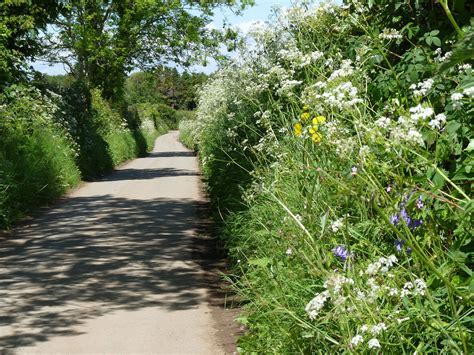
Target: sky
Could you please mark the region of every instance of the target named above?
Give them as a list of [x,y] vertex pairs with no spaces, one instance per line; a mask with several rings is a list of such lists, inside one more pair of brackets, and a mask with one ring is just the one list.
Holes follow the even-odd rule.
[[[236,27],[245,32],[251,25],[253,23],[267,20],[271,13],[274,7],[289,7],[295,1],[289,0],[255,0],[256,4],[252,7],[245,10],[241,16],[237,16],[227,9],[216,10],[212,26],[220,29],[225,19],[225,21],[232,26]],[[65,74],[65,70],[62,64],[56,64],[51,66],[43,62],[36,62],[32,64],[35,69],[41,72],[51,75],[56,75]],[[216,70],[216,65],[212,63],[206,67],[197,66],[193,68],[193,71],[199,71],[207,73],[210,73]]]

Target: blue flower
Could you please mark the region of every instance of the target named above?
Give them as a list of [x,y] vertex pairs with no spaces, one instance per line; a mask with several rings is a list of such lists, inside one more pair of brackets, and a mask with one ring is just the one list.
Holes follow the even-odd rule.
[[345,248],[342,246],[338,246],[333,249],[332,248],[333,255],[339,258],[343,261],[345,261],[350,255],[349,251]]
[[422,209],[424,206],[424,204],[422,200],[422,196],[419,196],[419,197],[416,202],[416,206],[418,209]]
[[398,239],[394,241],[395,246],[397,251],[400,252],[402,252],[403,249],[403,245],[406,243],[402,240]]
[[398,214],[399,213],[397,213],[393,214],[390,218],[390,222],[395,226],[397,226],[400,220],[400,218]]

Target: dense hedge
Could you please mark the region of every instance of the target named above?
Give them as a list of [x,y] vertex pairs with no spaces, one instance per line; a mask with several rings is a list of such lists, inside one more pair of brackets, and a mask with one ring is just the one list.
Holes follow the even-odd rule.
[[[0,229],[11,226],[13,222],[36,207],[52,201],[60,196],[83,179],[93,179],[101,176],[123,162],[138,156],[143,156],[153,148],[155,138],[168,130],[168,109],[163,116],[158,105],[147,103],[140,104],[140,108],[132,115],[123,115],[102,97],[100,90],[96,89],[89,91],[81,87],[69,86],[59,91],[62,95],[46,90],[42,94],[38,89],[28,86],[10,86],[0,97],[0,190]],[[169,124],[175,124],[177,120],[173,119]]]
[[[269,24],[253,29],[255,44],[234,63],[219,73],[202,89],[195,124],[182,123],[184,141],[197,141],[203,166],[219,219],[224,217],[221,233],[229,249],[235,273],[231,278],[246,307],[240,321],[249,328],[239,345],[245,353],[424,353],[472,353],[472,211],[474,83],[472,49],[473,30],[465,11],[447,7],[446,1],[386,1],[347,1],[345,5],[296,6],[280,13]],[[462,28],[456,32],[457,20]]]

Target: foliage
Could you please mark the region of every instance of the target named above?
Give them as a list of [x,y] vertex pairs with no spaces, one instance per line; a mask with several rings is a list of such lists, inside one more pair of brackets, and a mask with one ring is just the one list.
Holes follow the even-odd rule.
[[174,68],[168,68],[162,66],[152,71],[144,72],[137,72],[130,75],[127,79],[125,85],[125,98],[128,104],[142,103],[145,102],[166,104],[175,109],[193,110],[196,106],[196,93],[198,86],[204,82],[207,78],[206,74],[198,73],[180,73]]
[[179,140],[188,148],[194,150],[196,150],[196,143],[193,136],[193,130],[194,122],[190,120],[182,120],[180,121],[179,122]]
[[[472,353],[472,212],[474,80],[472,73],[472,57],[450,54],[450,48],[464,48],[464,38],[471,38],[473,31],[463,14],[445,17],[445,8],[429,1],[348,1],[345,5],[323,4],[311,6],[306,2],[278,14],[271,23],[252,29],[255,46],[244,52],[238,61],[214,76],[201,90],[196,123],[182,124],[183,136],[196,138],[214,206],[224,220],[221,231],[230,251],[235,271],[232,281],[247,307],[240,320],[249,331],[240,341],[241,351],[252,353],[272,351],[276,353]],[[459,23],[463,33],[456,32],[453,20]],[[454,62],[444,68],[451,55]]]
[[49,21],[56,16],[59,10],[59,3],[54,0],[43,0],[35,1],[35,5],[32,7],[29,1],[21,0],[5,0],[0,3],[0,89],[13,82],[24,81],[27,69],[24,63],[25,59],[40,53],[42,48],[38,39],[38,34],[39,30],[44,29]]
[[78,80],[83,81],[91,88],[100,88],[106,99],[111,99],[118,102],[122,100],[126,73],[138,66],[153,67],[168,62],[183,63],[187,65],[205,58],[218,48],[220,41],[226,36],[215,30],[209,30],[205,26],[210,22],[214,7],[226,5],[240,8],[252,2],[247,0],[241,1],[230,0],[208,1],[194,1],[182,0],[169,2],[142,0],[110,1],[69,0],[65,2],[59,14],[52,24],[53,31],[46,32],[44,36],[49,61],[65,63]]
[[2,117],[0,124],[0,227],[8,226],[26,211],[57,198],[69,188],[76,185],[80,179],[80,174],[75,164],[77,149],[71,138],[59,124],[55,123],[54,116],[59,108],[50,99],[42,95],[36,90],[19,86],[12,86],[0,97],[0,113]]

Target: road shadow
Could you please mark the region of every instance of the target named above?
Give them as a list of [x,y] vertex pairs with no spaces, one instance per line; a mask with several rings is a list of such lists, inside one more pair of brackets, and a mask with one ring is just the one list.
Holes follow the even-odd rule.
[[148,154],[148,157],[154,157],[152,158],[163,157],[194,157],[196,154],[192,151],[169,151],[165,152],[153,152]]
[[145,180],[166,177],[189,176],[200,176],[200,173],[190,170],[179,169],[171,168],[159,168],[155,169],[121,169],[116,171],[108,176],[102,178],[98,181],[111,181],[134,180]]
[[[118,310],[132,310],[147,307],[161,307],[170,311],[194,308],[207,301],[201,289],[208,286],[200,267],[190,259],[194,248],[190,240],[199,227],[196,212],[208,206],[204,203],[189,199],[175,199],[133,200],[104,195],[91,197],[71,197],[48,212],[34,219],[29,226],[10,237],[12,243],[18,242],[17,246],[0,245],[0,354],[14,353],[15,348],[32,345],[58,335],[76,335],[74,328],[90,319]],[[168,260],[178,261],[169,264]]]

